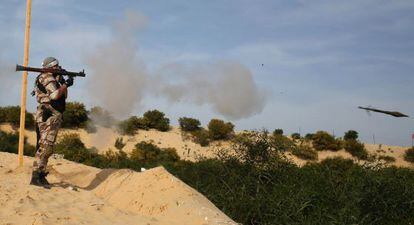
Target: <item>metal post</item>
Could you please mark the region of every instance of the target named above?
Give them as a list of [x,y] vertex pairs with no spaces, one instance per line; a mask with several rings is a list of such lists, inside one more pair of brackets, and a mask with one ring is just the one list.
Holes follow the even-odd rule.
[[375,146],[376,143],[375,134],[373,134],[373,143]]
[[[21,101],[20,123],[19,136],[18,155],[18,159],[19,167],[23,165],[24,138],[25,132],[26,103],[27,87],[27,80],[28,72],[24,70],[22,78]],[[30,37],[31,12],[31,0],[27,0],[26,9],[26,22],[25,29],[24,52],[24,59],[23,66],[28,66],[29,57]]]

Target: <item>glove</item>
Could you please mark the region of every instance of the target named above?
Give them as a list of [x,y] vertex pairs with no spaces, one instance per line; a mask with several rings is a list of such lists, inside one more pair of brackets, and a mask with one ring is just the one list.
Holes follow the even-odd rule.
[[69,87],[73,85],[74,81],[73,77],[68,77],[70,78],[67,78],[65,82],[67,87]]
[[61,85],[65,83],[65,81],[62,75],[58,75],[60,76],[57,76],[57,80],[59,83]]

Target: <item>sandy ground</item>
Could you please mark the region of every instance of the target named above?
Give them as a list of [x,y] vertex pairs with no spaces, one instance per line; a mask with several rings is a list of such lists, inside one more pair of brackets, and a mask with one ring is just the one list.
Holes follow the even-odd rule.
[[[87,147],[96,147],[101,154],[109,149],[116,150],[114,145],[117,138],[122,137],[126,145],[123,150],[128,153],[131,152],[135,144],[141,141],[149,141],[162,148],[171,147],[175,148],[181,159],[195,161],[200,157],[214,157],[215,153],[218,148],[229,148],[230,144],[227,142],[216,142],[207,147],[202,147],[183,136],[179,128],[173,127],[169,132],[161,132],[154,130],[145,131],[143,130],[139,130],[137,135],[133,136],[122,136],[112,129],[108,128],[98,127],[98,131],[95,133],[88,133],[84,130],[80,129],[78,130],[62,129],[59,134],[60,136],[66,133],[75,133],[79,134],[81,139]],[[403,167],[409,167],[414,168],[414,165],[404,160],[403,156],[405,152],[409,147],[397,146],[392,146],[377,144],[365,144],[367,151],[371,154],[394,157],[396,161],[388,164]],[[345,158],[356,159],[344,150],[341,150],[336,152],[328,151],[322,151],[318,152],[318,161],[321,161],[327,158],[338,156]],[[308,162],[298,158],[288,153],[287,157],[290,159],[296,164],[301,166]],[[34,145],[36,141],[36,136],[34,131],[27,131],[26,135],[30,144]],[[9,132],[13,132],[12,126],[4,124],[0,125],[0,129]]]
[[216,224],[236,224],[219,210],[208,200],[196,191],[167,172],[164,168],[160,167],[145,171],[140,173],[129,170],[103,170],[78,164],[62,159],[51,159],[49,166],[50,175],[47,177],[52,184],[52,188],[48,190],[40,187],[28,185],[30,178],[30,166],[33,158],[25,157],[23,167],[17,167],[17,155],[13,154],[0,152],[0,224],[52,224],[111,224],[176,225],[195,224],[199,225]]

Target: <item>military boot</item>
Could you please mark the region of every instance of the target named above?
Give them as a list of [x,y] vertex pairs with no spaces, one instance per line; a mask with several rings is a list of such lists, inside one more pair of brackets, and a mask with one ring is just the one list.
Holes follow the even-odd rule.
[[50,173],[48,172],[41,171],[39,174],[39,178],[40,182],[44,185],[50,186],[50,184],[46,178],[46,176]]
[[46,188],[46,189],[50,189],[50,185],[48,181],[45,178],[46,175],[44,175],[44,172],[37,171],[33,171],[32,173],[32,177],[30,183],[32,185],[33,185]]

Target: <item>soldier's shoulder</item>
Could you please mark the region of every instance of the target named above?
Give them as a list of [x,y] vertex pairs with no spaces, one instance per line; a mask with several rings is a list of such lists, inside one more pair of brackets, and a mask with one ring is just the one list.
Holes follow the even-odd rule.
[[46,85],[51,82],[55,82],[56,81],[52,73],[42,73],[38,75],[38,81],[44,85]]

